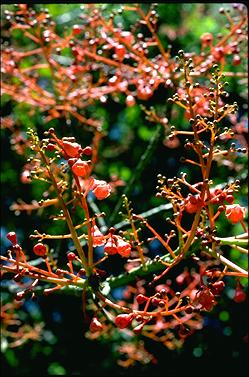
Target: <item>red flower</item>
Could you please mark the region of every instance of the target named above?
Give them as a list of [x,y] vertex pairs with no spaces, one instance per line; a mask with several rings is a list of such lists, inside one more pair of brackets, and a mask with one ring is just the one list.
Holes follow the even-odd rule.
[[131,245],[127,242],[123,240],[120,236],[115,236],[116,240],[117,252],[123,257],[129,257],[131,252]]
[[246,209],[238,204],[235,204],[231,205],[227,205],[226,208],[226,217],[234,224],[238,222],[241,222],[244,218]]
[[111,191],[111,187],[108,183],[103,180],[98,180],[94,179],[94,184],[93,182],[92,190],[94,194],[98,200],[102,200],[106,198],[110,195]]
[[196,213],[198,209],[200,209],[203,205],[204,204],[202,200],[201,200],[199,196],[194,196],[190,194],[186,199],[185,201],[186,203],[184,208],[188,213],[193,214],[191,213]]
[[114,238],[112,237],[110,237],[104,247],[104,250],[107,254],[112,255],[117,254],[118,250],[117,251],[117,247],[114,241]]
[[105,246],[104,247],[104,251],[108,253],[110,255],[119,254],[123,257],[129,257],[131,252],[131,245],[127,242],[121,237],[116,235],[111,235],[108,239],[108,240]]
[[214,296],[212,292],[206,287],[197,294],[199,303],[205,310],[210,311],[212,310],[215,303]]
[[221,280],[222,281],[218,281],[212,284],[212,286],[210,288],[211,292],[215,295],[220,295],[224,288],[225,287],[225,283]]
[[81,147],[78,143],[66,141],[62,141],[62,146],[64,150],[69,157],[77,157],[80,149],[81,149]]
[[218,205],[223,204],[223,203],[226,198],[226,193],[224,192],[220,189],[212,189],[210,190],[211,198],[211,202],[214,204]]
[[105,241],[105,236],[100,232],[99,228],[95,225],[92,227],[92,231],[91,231],[93,239],[93,247],[100,246],[104,245]]
[[80,159],[79,159],[73,164],[72,169],[73,173],[78,176],[84,177],[89,173],[90,169],[89,164],[87,162]]

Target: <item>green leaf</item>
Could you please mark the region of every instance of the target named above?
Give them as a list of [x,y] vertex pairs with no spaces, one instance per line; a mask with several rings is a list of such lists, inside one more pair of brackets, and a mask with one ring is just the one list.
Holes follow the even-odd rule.
[[220,320],[225,322],[229,320],[230,316],[228,312],[226,311],[222,311],[221,313],[220,311],[219,318]]
[[149,141],[153,135],[154,134],[154,130],[152,129],[150,129],[145,126],[140,126],[138,130],[138,134],[139,136],[142,140]]
[[9,349],[7,349],[6,353],[5,351],[5,356],[9,364],[13,367],[17,367],[19,363],[17,358],[13,350]]
[[64,367],[57,362],[53,362],[55,363],[51,363],[48,368],[48,374],[51,375],[66,375],[66,371]]

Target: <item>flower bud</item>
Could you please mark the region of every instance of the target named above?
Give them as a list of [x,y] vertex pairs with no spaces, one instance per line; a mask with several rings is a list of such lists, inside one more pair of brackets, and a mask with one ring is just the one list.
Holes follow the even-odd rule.
[[212,43],[213,39],[213,35],[210,33],[204,33],[201,37],[202,44],[205,49],[206,46],[210,46]]
[[132,95],[128,95],[126,98],[126,105],[129,107],[134,106],[136,104],[136,100],[135,99]]
[[46,255],[47,251],[47,249],[45,245],[41,243],[36,244],[33,248],[33,252],[38,256],[44,257]]
[[68,254],[67,252],[67,257],[68,261],[71,261],[76,260],[76,256],[75,253],[71,252],[69,252]]
[[17,243],[17,237],[15,232],[9,232],[6,236],[6,237],[13,245]]
[[75,24],[74,26],[73,24],[73,35],[77,35],[81,33],[82,31],[82,27],[79,25]]
[[122,314],[118,315],[115,319],[115,323],[118,328],[122,329],[127,328],[130,324],[132,320],[133,316],[133,314]]
[[143,328],[145,324],[144,322],[136,326],[133,330],[133,332],[137,335],[139,335],[142,331]]
[[24,291],[19,291],[21,292],[17,292],[15,298],[16,301],[20,301],[24,299],[26,292]]
[[123,45],[119,44],[115,47],[115,53],[120,61],[123,61],[124,57],[125,57],[126,49]]
[[136,298],[136,299],[138,303],[138,304],[142,304],[148,300],[148,297],[144,296],[143,294],[139,294]]
[[90,328],[89,326],[91,332],[96,332],[101,331],[103,330],[103,326],[99,320],[95,317],[94,317],[91,322],[90,324]]

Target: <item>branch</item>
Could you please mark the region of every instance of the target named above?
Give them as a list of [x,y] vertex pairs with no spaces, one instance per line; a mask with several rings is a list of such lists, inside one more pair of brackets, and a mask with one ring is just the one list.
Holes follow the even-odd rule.
[[[103,289],[106,295],[106,290],[109,291],[114,288],[115,288],[126,285],[131,282],[135,282],[138,277],[143,277],[161,270],[165,268],[165,265],[161,262],[165,262],[170,263],[171,259],[169,254],[162,256],[159,261],[157,260],[150,260],[146,262],[145,261],[146,271],[143,266],[144,265],[141,265],[130,270],[130,271],[115,277],[111,277],[106,279],[106,280],[103,284]],[[177,253],[178,249],[174,251]]]

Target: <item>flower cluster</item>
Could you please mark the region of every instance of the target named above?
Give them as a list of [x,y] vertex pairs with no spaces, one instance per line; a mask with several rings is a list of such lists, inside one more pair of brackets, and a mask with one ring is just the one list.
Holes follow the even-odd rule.
[[99,246],[103,246],[104,244],[104,251],[109,255],[119,254],[123,257],[129,257],[131,252],[131,247],[130,243],[124,240],[121,236],[113,234],[113,229],[110,229],[110,233],[105,236],[100,232],[99,228],[95,224],[92,229],[93,245],[94,247]]
[[[225,160],[236,166],[243,163],[247,147],[239,144],[245,129],[235,116],[241,104],[230,102],[225,77],[244,77],[245,71],[225,72],[229,65],[234,69],[243,69],[245,61],[244,50],[247,20],[243,4],[234,4],[232,15],[222,8],[220,12],[230,21],[225,36],[212,35],[209,31],[200,36],[198,53],[179,50],[176,57],[164,45],[157,31],[158,19],[156,5],[134,4],[126,5],[106,18],[103,7],[85,3],[81,9],[79,20],[62,36],[48,11],[43,9],[39,12],[26,4],[18,4],[10,11],[5,12],[10,31],[18,30],[32,45],[18,48],[4,45],[2,57],[2,93],[16,103],[26,103],[29,116],[35,119],[37,112],[43,116],[45,130],[30,128],[22,134],[14,119],[4,117],[4,128],[11,133],[12,149],[28,158],[21,174],[22,184],[41,184],[42,196],[28,204],[21,200],[10,207],[15,213],[35,211],[44,218],[38,225],[43,228],[57,221],[65,226],[54,227],[57,232],[34,229],[29,236],[33,246],[18,243],[16,231],[11,231],[5,236],[9,243],[6,255],[1,256],[3,276],[17,286],[14,298],[15,303],[60,291],[80,293],[88,337],[94,339],[102,337],[115,340],[115,331],[127,332],[137,337],[141,334],[172,349],[182,346],[187,337],[203,327],[203,314],[213,310],[228,287],[234,287],[234,301],[239,304],[246,300],[242,279],[248,276],[245,265],[228,253],[227,249],[236,250],[241,255],[247,254],[248,231],[246,221],[246,208],[241,199],[244,176],[231,178],[227,171],[227,163],[221,166],[226,176],[225,180],[216,173]],[[157,128],[138,164],[125,188],[121,196],[118,186],[126,185],[118,176],[109,178],[113,168],[108,166],[111,159],[118,171],[120,161],[115,156],[122,156],[123,148],[115,146],[109,155],[103,147],[109,135],[109,129],[99,115],[109,101],[114,101],[127,110],[128,115],[140,104],[148,122],[157,124]],[[163,147],[175,149],[184,145],[183,156],[179,159],[185,168],[175,176],[159,174],[155,197],[141,204],[139,194],[150,180],[141,174],[146,164],[154,164],[153,150],[163,134]],[[115,20],[130,11],[137,20],[133,25],[123,27]],[[151,106],[161,90],[168,105]],[[120,287],[124,287],[122,298],[115,300],[113,292]],[[39,79],[39,72],[45,69],[50,78],[43,81]],[[227,236],[221,222],[236,235]],[[128,198],[129,194],[134,197],[134,209]],[[161,211],[169,211],[171,216],[161,216]],[[136,181],[140,178],[141,187],[137,190]],[[146,204],[155,206],[143,212]],[[123,216],[123,221],[116,222],[117,216]],[[60,247],[55,250],[54,245],[60,240]],[[158,215],[157,223],[149,218]],[[121,142],[127,148],[125,136]],[[47,126],[52,121],[53,127]]]

